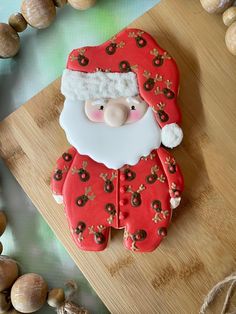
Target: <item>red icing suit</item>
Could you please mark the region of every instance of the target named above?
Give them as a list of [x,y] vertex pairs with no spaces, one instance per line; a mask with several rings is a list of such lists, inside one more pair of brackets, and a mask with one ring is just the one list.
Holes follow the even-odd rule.
[[162,147],[152,153],[147,157],[142,159],[134,166],[125,166],[118,170],[109,169],[102,164],[97,163],[87,156],[81,155],[72,147],[58,159],[56,168],[53,173],[51,182],[53,193],[63,197],[66,213],[74,240],[80,249],[92,251],[100,251],[106,248],[109,237],[110,227],[119,228],[125,228],[124,235],[124,244],[127,249],[143,252],[153,251],[167,234],[167,228],[171,219],[172,213],[170,202],[170,197],[179,197],[183,189],[183,178],[180,170],[173,157]]

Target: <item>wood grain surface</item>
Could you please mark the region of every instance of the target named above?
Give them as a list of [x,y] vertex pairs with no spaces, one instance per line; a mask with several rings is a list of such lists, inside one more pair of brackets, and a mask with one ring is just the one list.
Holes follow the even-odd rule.
[[[183,127],[185,134],[183,145],[172,152],[182,167],[185,178],[186,186],[182,204],[174,215],[167,239],[162,244],[159,249],[150,254],[135,254],[124,249],[122,243],[122,231],[113,231],[109,248],[101,253],[86,253],[78,250],[71,238],[62,206],[56,205],[52,198],[49,186],[50,174],[56,159],[68,146],[63,131],[59,128],[58,117],[63,105],[63,98],[59,91],[60,79],[54,82],[0,124],[0,149],[2,157],[20,184],[64,245],[74,260],[108,308],[113,313],[198,313],[203,297],[215,283],[236,269],[236,195],[235,191],[236,183],[236,58],[228,53],[224,43],[225,28],[219,16],[211,16],[203,11],[198,0],[165,0],[133,23],[133,27],[141,28],[152,34],[164,48],[168,50],[178,63],[181,74],[181,86],[179,101],[183,115]],[[212,313],[219,313],[220,301],[211,306]]]

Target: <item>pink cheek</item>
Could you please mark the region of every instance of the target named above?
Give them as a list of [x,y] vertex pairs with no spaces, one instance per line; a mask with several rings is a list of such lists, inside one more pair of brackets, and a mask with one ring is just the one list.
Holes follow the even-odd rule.
[[134,122],[140,120],[142,116],[141,112],[140,112],[137,110],[134,110],[130,111],[129,119],[127,120]]
[[89,117],[92,121],[99,122],[103,121],[103,117],[104,115],[102,110],[95,110],[97,111],[90,112],[90,116]]

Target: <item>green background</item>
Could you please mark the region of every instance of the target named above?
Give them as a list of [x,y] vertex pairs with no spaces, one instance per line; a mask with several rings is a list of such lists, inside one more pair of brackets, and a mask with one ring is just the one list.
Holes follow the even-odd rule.
[[[68,54],[73,49],[86,45],[96,45],[105,41],[146,11],[160,1],[157,0],[98,0],[96,6],[86,11],[78,11],[68,6],[57,11],[57,19],[47,30],[36,30],[29,27],[21,36],[21,51],[14,59],[0,60],[0,121],[12,112],[59,76],[64,68]],[[1,240],[4,247],[3,254],[13,257],[19,261],[22,272],[35,272],[41,274],[47,281],[50,287],[62,286],[68,280],[73,279],[77,281],[79,288],[75,300],[89,309],[93,313],[104,313],[108,312],[61,244],[55,237],[53,233],[32,204],[1,160],[0,161],[0,174],[2,178],[2,190],[9,222],[7,230]],[[0,0],[0,22],[7,22],[9,15],[19,10],[21,0]],[[46,307],[37,313],[56,313],[53,309]]]

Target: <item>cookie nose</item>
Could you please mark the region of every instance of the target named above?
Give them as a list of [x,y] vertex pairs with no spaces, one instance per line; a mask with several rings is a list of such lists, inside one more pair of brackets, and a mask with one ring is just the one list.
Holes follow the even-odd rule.
[[116,104],[109,104],[106,108],[104,114],[104,119],[106,124],[112,127],[119,127],[123,125],[126,121],[128,116],[128,108],[125,106],[124,105],[115,103]]

